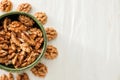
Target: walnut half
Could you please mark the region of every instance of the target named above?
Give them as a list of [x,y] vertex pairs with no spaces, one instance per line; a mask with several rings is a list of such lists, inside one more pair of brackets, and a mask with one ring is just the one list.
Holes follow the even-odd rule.
[[43,64],[41,63],[39,63],[31,69],[32,73],[37,76],[40,77],[45,77],[48,71],[47,67]]
[[45,54],[45,58],[48,59],[55,59],[58,55],[58,53],[57,48],[52,45],[47,45],[47,49]]
[[39,21],[44,25],[45,23],[46,25],[47,19],[47,15],[43,12],[36,12],[34,15],[38,20]]
[[3,11],[7,12],[11,10],[12,8],[12,2],[9,0],[2,0],[0,3],[0,10]]
[[28,3],[23,3],[19,5],[17,9],[19,11],[25,12],[28,13],[31,9],[32,8],[30,4]]
[[55,39],[57,36],[57,31],[53,28],[51,27],[47,27],[45,30],[47,35],[48,41]]
[[17,76],[17,80],[30,80],[28,75],[26,74],[28,73],[21,73],[23,74],[18,74]]

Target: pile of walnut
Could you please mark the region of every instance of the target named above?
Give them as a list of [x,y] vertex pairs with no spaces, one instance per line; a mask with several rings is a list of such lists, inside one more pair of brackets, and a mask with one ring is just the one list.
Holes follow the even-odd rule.
[[42,47],[41,45],[43,44],[43,38],[41,30],[36,28],[37,27],[33,27],[34,22],[29,17],[22,15],[21,14],[18,18],[18,20],[11,21],[11,19],[7,18],[4,19],[2,24],[0,28],[0,63],[2,64],[9,65],[11,64],[16,68],[24,67],[30,64],[35,61],[39,54],[40,54]]
[[[0,30],[0,63],[7,65],[12,64],[13,64],[15,68],[18,68],[26,66],[33,62],[37,57],[40,54],[41,50],[41,46],[43,41],[42,34],[40,30],[36,28],[33,28],[32,26],[34,23],[31,19],[25,16],[21,15],[20,17],[19,15],[18,21],[11,21],[11,20],[7,18],[3,21],[3,25],[0,28],[1,32]],[[31,72],[35,75],[39,77],[45,77],[48,71],[47,66],[42,63],[39,63],[31,69]],[[56,47],[52,45],[48,45],[47,48],[46,52],[44,57],[47,59],[51,60],[56,58],[58,56],[58,52]],[[9,0],[2,0],[0,3],[0,10],[6,12],[10,11],[12,8],[13,3]],[[48,41],[54,40],[57,36],[57,32],[55,29],[51,27],[49,27],[45,28],[45,29]],[[22,3],[20,4],[19,4],[16,10],[18,11],[27,13],[30,12],[32,8],[31,4],[27,3]],[[46,13],[42,12],[36,12],[34,15],[39,22],[44,25],[45,24],[47,23],[47,17]],[[25,73],[21,74],[18,74],[17,79],[18,80],[29,80],[29,78],[27,74]],[[7,80],[5,79],[1,79],[0,77],[0,80]],[[10,80],[15,80],[13,79],[7,78]],[[34,55],[32,54],[33,52],[34,54]]]

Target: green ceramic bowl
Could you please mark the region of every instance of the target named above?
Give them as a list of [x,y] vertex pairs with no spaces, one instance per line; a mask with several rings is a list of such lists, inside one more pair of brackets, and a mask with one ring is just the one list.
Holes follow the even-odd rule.
[[21,12],[10,12],[5,14],[4,14],[0,16],[0,21],[4,19],[6,17],[13,19],[20,15],[24,15],[29,17],[35,22],[35,26],[36,24],[40,30],[41,28],[41,32],[42,30],[44,40],[43,47],[42,51],[38,58],[32,63],[29,65],[25,67],[19,68],[16,69],[9,66],[7,66],[0,64],[0,69],[2,69],[12,72],[17,72],[22,71],[26,69],[31,68],[37,64],[40,60],[44,54],[46,50],[47,40],[46,33],[42,25],[36,18],[31,15],[27,13]]

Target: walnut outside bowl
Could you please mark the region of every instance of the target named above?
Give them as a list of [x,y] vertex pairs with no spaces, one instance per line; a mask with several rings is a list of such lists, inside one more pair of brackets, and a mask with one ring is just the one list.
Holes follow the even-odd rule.
[[27,13],[21,12],[11,12],[4,14],[0,16],[0,21],[6,17],[8,17],[15,18],[17,14],[17,17],[19,15],[23,15],[27,16],[32,19],[35,23],[35,25],[36,23],[41,31],[42,31],[43,35],[44,42],[43,43],[43,48],[41,53],[35,61],[29,65],[25,67],[19,68],[13,68],[9,66],[7,66],[0,64],[0,69],[3,69],[7,71],[13,72],[17,72],[25,70],[31,68],[37,64],[43,56],[46,50],[47,40],[46,33],[42,25],[36,18],[31,15]]

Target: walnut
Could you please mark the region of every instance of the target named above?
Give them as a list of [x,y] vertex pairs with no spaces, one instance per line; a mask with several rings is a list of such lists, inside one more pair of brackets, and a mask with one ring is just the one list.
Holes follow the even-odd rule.
[[26,74],[28,73],[21,73],[23,74],[18,74],[17,76],[17,80],[30,80],[28,75]]
[[34,15],[43,25],[46,24],[47,20],[47,15],[45,13],[41,12],[36,12]]
[[23,43],[19,45],[21,46],[19,47],[23,50],[22,51],[30,53],[32,49],[29,45],[28,43]]
[[5,35],[5,31],[3,30],[1,30],[0,33],[1,36],[4,36]]
[[4,74],[0,76],[0,80],[8,80],[8,77]]
[[24,80],[29,80],[29,78],[27,74],[28,73],[23,73],[23,76]]
[[24,58],[26,55],[27,54],[23,51],[21,51],[18,56],[19,66],[23,63]]
[[31,54],[27,55],[27,59],[26,57],[24,61],[21,65],[21,67],[24,67],[30,64],[35,61],[39,54],[38,52],[32,51]]
[[0,63],[4,64],[8,62],[9,61],[7,57],[8,56],[3,56],[5,57],[0,57]]
[[21,38],[31,45],[34,45],[35,42],[34,41],[29,35],[24,32],[21,33]]
[[14,80],[13,74],[11,73],[10,73],[7,75],[4,74],[0,76],[0,80]]
[[14,78],[12,73],[9,73],[8,76],[8,80],[14,80]]
[[16,34],[12,32],[11,35],[11,42],[17,45],[18,46],[20,46],[21,42],[17,39],[19,38],[16,38]]
[[9,31],[8,30],[5,34],[5,39],[8,39],[6,40],[10,39],[11,35],[11,32]]
[[31,69],[32,73],[37,76],[40,77],[45,77],[48,71],[47,67],[43,64],[41,63],[39,63]]
[[7,56],[9,60],[13,59],[16,55],[16,53],[14,51],[13,53],[9,53],[9,55]]
[[44,38],[39,38],[39,37],[35,39],[35,49],[39,49],[41,46],[44,40],[42,39]]
[[30,34],[34,34],[39,37],[42,37],[42,33],[40,29],[36,28],[31,28],[29,31]]
[[27,27],[20,22],[16,21],[13,21],[10,25],[9,23],[9,28],[7,28],[11,31],[17,32],[26,31],[27,29]]
[[4,37],[2,36],[0,36],[0,41],[3,41],[4,39]]
[[7,55],[8,54],[7,51],[3,50],[0,50],[0,57],[3,57]]
[[17,80],[22,80],[22,77],[19,73],[17,76]]
[[3,11],[7,12],[11,10],[12,8],[12,2],[9,0],[2,0],[0,3],[0,10]]
[[29,34],[30,37],[32,37],[30,38],[34,40],[35,39],[37,35],[35,34]]
[[8,45],[5,43],[1,44],[0,45],[0,49],[8,49]]
[[8,53],[8,52],[4,50],[0,50],[0,63],[2,63],[6,65],[11,64],[12,61],[10,60],[17,54],[13,53]]
[[25,12],[28,13],[31,9],[32,8],[30,4],[28,3],[23,3],[19,5],[17,9],[19,11]]
[[14,52],[16,49],[16,47],[14,43],[11,43],[11,48]]
[[45,55],[45,58],[48,59],[55,59],[58,55],[58,53],[57,48],[51,45],[48,45],[47,48]]
[[[11,63],[11,60],[10,60],[12,58],[11,56],[13,56],[13,55],[9,55],[9,53],[7,51],[1,50],[1,52],[0,52],[0,63],[7,65]],[[10,57],[11,57],[11,58]]]
[[[17,61],[18,59],[18,54],[16,54],[14,58],[12,60],[12,64],[15,65],[19,62]],[[17,67],[19,66],[14,66]]]
[[35,28],[31,28],[28,32],[28,33],[33,40],[35,40],[35,38],[40,37],[38,38],[42,38],[42,33],[40,29]]
[[22,15],[19,16],[19,21],[25,25],[29,27],[29,26],[33,26],[34,22],[33,20],[26,16]]
[[17,68],[20,67],[22,63],[24,58],[26,55],[27,54],[23,51],[21,51],[21,52],[16,54],[14,58],[12,59],[12,63],[16,69]]
[[7,32],[8,27],[7,27],[11,22],[11,20],[7,18],[5,18],[3,24],[4,30]]
[[57,36],[57,32],[54,28],[50,27],[49,27],[45,29],[47,35],[48,41],[55,39]]

